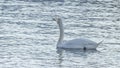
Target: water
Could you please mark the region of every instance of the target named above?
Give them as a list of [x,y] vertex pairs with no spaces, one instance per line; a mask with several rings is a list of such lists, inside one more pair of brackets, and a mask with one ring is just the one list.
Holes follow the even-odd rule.
[[[0,68],[102,68],[120,68],[120,37],[120,9],[120,1],[118,0],[80,0],[82,1],[76,0],[61,0],[61,2],[56,1],[56,0],[52,1],[52,0],[51,1],[45,0],[47,1],[38,0],[32,1],[34,0],[0,0]],[[59,30],[57,25],[56,22],[52,21],[52,16],[53,18],[56,14],[61,16],[63,18],[63,22],[65,31],[65,36],[64,40],[66,41],[75,38],[80,38],[78,37],[87,38],[97,42],[104,40],[103,44],[98,47],[97,51],[93,51],[71,50],[60,50],[56,49],[56,45],[59,35]]]

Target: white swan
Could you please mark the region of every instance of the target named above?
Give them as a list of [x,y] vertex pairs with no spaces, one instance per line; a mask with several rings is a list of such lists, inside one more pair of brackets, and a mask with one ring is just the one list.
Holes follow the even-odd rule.
[[85,49],[83,50],[90,49],[95,49],[99,46],[98,45],[102,43],[102,41],[98,43],[95,42],[90,40],[81,38],[77,39],[75,39],[65,42],[63,42],[64,35],[64,31],[62,21],[63,20],[59,17],[53,18],[54,22],[55,20],[59,26],[60,31],[60,35],[59,39],[57,43],[57,48],[70,48],[74,49],[72,48],[77,49],[75,48],[80,49]]

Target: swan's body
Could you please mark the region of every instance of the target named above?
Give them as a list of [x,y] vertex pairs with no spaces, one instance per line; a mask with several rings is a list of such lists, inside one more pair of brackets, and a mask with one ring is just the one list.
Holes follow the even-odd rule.
[[64,31],[62,22],[61,18],[57,17],[59,18],[55,18],[52,20],[55,20],[59,26],[60,32],[60,36],[57,44],[57,48],[71,48],[84,49],[96,49],[101,42],[99,43],[97,43],[88,39],[78,38],[80,39],[75,39],[65,42],[63,42],[64,35]]
[[74,48],[79,49],[77,48],[82,49],[86,49],[84,48],[89,49],[96,49],[99,44],[98,44],[95,42],[87,39],[81,38],[77,39],[75,39],[67,41],[68,42],[62,43],[57,45],[58,48]]

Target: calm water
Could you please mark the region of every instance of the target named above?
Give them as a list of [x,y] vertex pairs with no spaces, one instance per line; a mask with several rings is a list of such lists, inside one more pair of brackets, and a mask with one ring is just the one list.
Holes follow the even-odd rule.
[[[61,0],[61,2],[54,1],[50,1],[44,0],[46,1],[38,0],[40,1],[34,0],[28,0],[0,0],[0,68],[120,68],[120,9],[120,1],[118,0],[97,0],[99,1],[91,0],[80,0],[82,1],[76,0]],[[87,38],[97,42],[104,40],[103,44],[98,47],[97,51],[93,51],[71,50],[60,50],[56,49],[56,45],[59,35],[59,30],[57,25],[56,22],[52,21],[52,19],[56,14],[61,16],[63,18],[63,22],[65,31],[65,36],[64,40],[66,41],[75,38],[80,38],[78,37]]]

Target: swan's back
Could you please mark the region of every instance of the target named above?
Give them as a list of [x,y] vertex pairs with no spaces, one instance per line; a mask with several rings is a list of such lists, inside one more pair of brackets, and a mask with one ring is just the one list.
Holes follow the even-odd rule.
[[82,48],[91,49],[96,49],[98,45],[96,42],[86,39],[81,38],[79,39],[74,39],[66,42],[58,46],[58,47],[65,48],[75,48],[84,49]]

